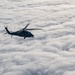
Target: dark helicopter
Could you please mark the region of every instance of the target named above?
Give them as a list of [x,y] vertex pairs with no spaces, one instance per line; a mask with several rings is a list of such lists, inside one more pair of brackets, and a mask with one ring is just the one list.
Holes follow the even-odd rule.
[[30,32],[27,30],[42,30],[40,29],[36,29],[38,28],[32,29],[26,29],[30,23],[28,23],[24,28],[18,31],[14,32],[10,32],[6,26],[5,28],[7,33],[11,35],[11,36],[15,35],[16,36],[24,37],[24,39],[27,37],[34,37],[34,35]]

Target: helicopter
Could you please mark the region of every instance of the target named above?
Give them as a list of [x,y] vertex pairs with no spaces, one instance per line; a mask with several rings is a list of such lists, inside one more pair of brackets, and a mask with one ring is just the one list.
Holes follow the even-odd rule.
[[42,30],[37,28],[33,29],[27,29],[27,28],[30,24],[29,22],[24,28],[18,31],[14,32],[9,31],[7,27],[5,27],[6,32],[10,35],[11,35],[11,38],[14,34],[15,36],[24,37],[24,39],[28,37],[33,37],[34,39],[34,35],[29,31],[27,30]]

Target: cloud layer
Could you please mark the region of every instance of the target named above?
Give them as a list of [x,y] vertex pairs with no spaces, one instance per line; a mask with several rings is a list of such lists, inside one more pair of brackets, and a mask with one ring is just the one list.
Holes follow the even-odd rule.
[[[69,1],[61,0],[39,0],[41,1],[35,0],[0,0],[0,11],[1,9],[0,16],[0,75],[75,75],[75,37],[75,1],[73,0],[67,0]],[[12,38],[10,35],[6,34],[4,34],[5,32],[4,26],[8,26],[9,30],[12,31],[16,31],[24,27],[28,22],[30,22],[30,26],[27,28],[41,28],[44,30],[40,31],[31,31],[35,36],[34,38],[30,38],[22,39],[24,38],[13,36]]]

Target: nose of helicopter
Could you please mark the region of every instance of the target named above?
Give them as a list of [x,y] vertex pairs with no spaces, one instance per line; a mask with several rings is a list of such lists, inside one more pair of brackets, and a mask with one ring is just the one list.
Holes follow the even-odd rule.
[[33,34],[29,32],[28,35],[28,37],[34,37],[34,35]]
[[31,37],[34,37],[33,33],[32,35],[31,33]]
[[31,36],[32,37],[34,37],[33,33]]

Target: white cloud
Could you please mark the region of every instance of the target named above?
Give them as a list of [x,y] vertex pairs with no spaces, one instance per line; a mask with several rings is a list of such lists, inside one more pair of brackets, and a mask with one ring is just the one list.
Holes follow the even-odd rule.
[[[62,0],[39,0],[41,1],[35,0],[0,0],[0,10],[1,8],[0,17],[0,75],[75,75],[75,37],[75,16],[75,1],[69,0],[68,1]],[[13,36],[12,38],[11,36],[7,34],[5,36],[4,32],[5,34],[4,26],[8,26],[9,30],[11,31],[15,31],[20,29],[24,27],[28,22],[30,22],[30,26],[27,28],[40,28],[44,30],[40,31],[31,31],[35,36],[34,38],[30,38],[22,39],[24,38]]]
[[66,72],[62,75],[75,75],[75,71],[67,71],[69,72]]

